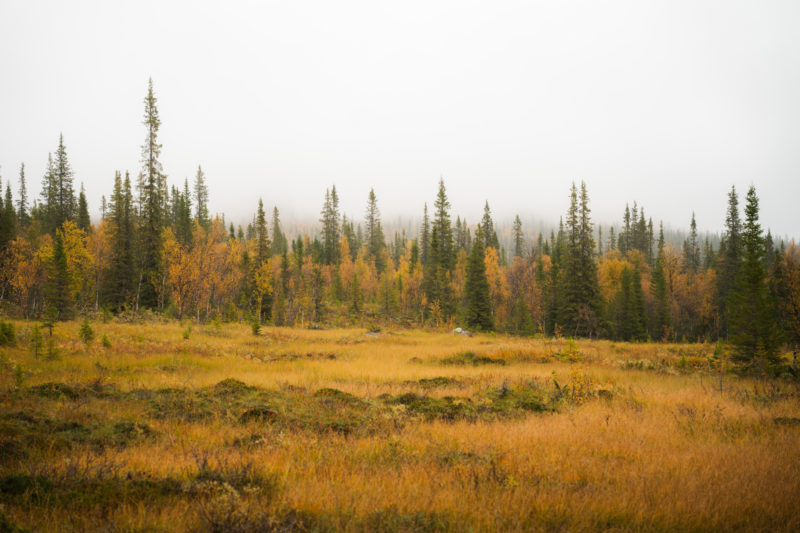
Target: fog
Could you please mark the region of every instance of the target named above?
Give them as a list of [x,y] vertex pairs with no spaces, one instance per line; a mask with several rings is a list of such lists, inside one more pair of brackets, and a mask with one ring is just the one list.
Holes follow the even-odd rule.
[[454,212],[476,222],[487,199],[497,219],[556,220],[567,208],[570,182],[586,181],[596,222],[618,222],[626,202],[638,201],[652,218],[673,227],[687,227],[694,210],[701,231],[720,231],[723,225],[727,191],[735,184],[742,197],[752,183],[760,193],[762,224],[778,235],[799,236],[800,150],[800,2],[373,2],[47,2],[4,0],[0,6],[0,174],[16,186],[20,162],[25,162],[30,194],[36,196],[48,157],[63,132],[78,187],[84,183],[94,216],[98,215],[101,195],[110,193],[115,169],[138,174],[144,97],[149,76],[153,78],[161,119],[162,162],[172,185],[192,177],[200,163],[209,180],[211,210],[236,221],[250,218],[259,197],[291,219],[316,218],[327,187],[335,183],[345,212],[361,218],[371,186],[385,218],[421,216],[423,202],[433,203],[439,178],[444,177]]

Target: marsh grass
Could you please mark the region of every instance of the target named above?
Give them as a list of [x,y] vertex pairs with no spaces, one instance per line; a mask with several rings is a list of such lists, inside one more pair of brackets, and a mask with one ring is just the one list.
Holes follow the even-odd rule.
[[716,345],[658,345],[484,336],[465,337],[427,331],[307,330],[265,327],[254,337],[248,323],[195,327],[153,319],[145,323],[111,321],[94,325],[96,336],[109,342],[84,344],[78,322],[56,324],[51,341],[58,358],[38,357],[28,344],[35,332],[33,323],[13,322],[17,343],[3,347],[0,368],[0,523],[5,530],[141,530],[262,531],[733,530],[790,531],[800,530],[800,397],[796,381],[743,378],[723,371]]

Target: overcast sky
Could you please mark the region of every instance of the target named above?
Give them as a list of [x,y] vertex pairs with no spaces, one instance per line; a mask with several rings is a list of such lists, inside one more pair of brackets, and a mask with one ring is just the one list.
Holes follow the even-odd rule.
[[345,211],[362,217],[369,188],[374,186],[384,217],[421,215],[423,201],[432,203],[440,175],[444,177],[455,212],[476,221],[486,199],[498,218],[556,218],[567,209],[569,183],[586,180],[596,221],[619,221],[625,202],[637,200],[650,216],[673,227],[686,227],[694,210],[701,230],[721,230],[728,191],[733,183],[742,194],[754,183],[761,199],[762,224],[778,235],[800,236],[800,1],[465,2],[403,1],[330,2],[84,2],[0,1],[0,176],[16,181],[20,162],[25,162],[30,191],[37,195],[47,159],[63,132],[77,182],[85,184],[93,213],[99,213],[100,195],[110,193],[115,169],[137,173],[145,130],[141,123],[147,80],[152,75],[162,121],[163,164],[172,184],[192,176],[201,163],[209,179],[211,209],[238,221],[250,216],[260,196],[289,216],[318,215],[326,187],[335,182]]

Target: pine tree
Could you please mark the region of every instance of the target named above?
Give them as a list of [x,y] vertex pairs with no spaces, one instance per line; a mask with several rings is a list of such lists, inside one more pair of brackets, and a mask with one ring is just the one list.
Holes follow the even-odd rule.
[[197,173],[196,173],[194,185],[195,213],[195,217],[200,225],[207,229],[210,227],[211,220],[210,220],[208,208],[208,189],[205,176],[200,165],[198,165]]
[[375,261],[376,270],[380,273],[384,271],[386,267],[385,261],[382,253],[385,246],[385,237],[381,226],[380,213],[377,204],[376,196],[373,189],[371,189],[368,197],[368,201],[365,219],[365,226],[367,245],[367,256]]
[[516,215],[514,220],[513,229],[514,251],[514,257],[525,257],[525,247],[524,236],[522,228],[522,223],[520,219],[519,215]]
[[189,188],[188,179],[184,180],[184,189],[182,193],[176,189],[177,195],[177,205],[175,211],[175,233],[179,240],[186,246],[191,246],[193,238],[192,204],[191,195]]
[[637,268],[630,268],[626,266],[622,269],[620,291],[617,296],[617,338],[628,341],[636,341],[645,340],[647,334],[645,322],[645,316],[644,299],[641,286],[641,277]]
[[255,225],[256,251],[256,263],[259,267],[264,262],[269,260],[271,253],[270,239],[266,221],[266,217],[263,207],[263,201],[259,199]]
[[435,208],[435,214],[432,226],[427,263],[425,267],[423,279],[423,289],[430,304],[438,303],[439,308],[444,318],[449,318],[455,312],[455,307],[450,280],[456,262],[453,234],[449,212],[450,204],[447,198],[443,180],[440,179]]
[[339,221],[340,217],[338,196],[337,196],[335,184],[330,191],[326,189],[325,200],[321,214],[322,232],[322,261],[327,265],[339,264],[339,251],[340,229]]
[[665,258],[664,245],[663,222],[660,226],[658,245],[658,251],[652,276],[651,275],[650,294],[654,301],[654,309],[653,316],[650,322],[651,328],[651,335],[654,340],[661,340],[666,336],[670,323],[669,305],[665,272],[664,267]]
[[468,260],[464,291],[466,299],[466,310],[465,314],[467,327],[483,331],[492,331],[494,327],[491,304],[489,284],[486,276],[485,251],[483,240],[483,228],[478,225]]
[[69,274],[66,254],[64,249],[63,234],[61,230],[57,230],[53,247],[53,253],[50,265],[50,270],[48,290],[49,305],[55,309],[57,320],[69,320],[73,316],[72,301],[69,286]]
[[48,158],[47,167],[44,175],[42,181],[40,196],[40,207],[37,218],[39,219],[45,231],[52,234],[55,222],[56,200],[57,187],[55,179],[55,165],[52,157],[52,153],[48,153]]
[[683,250],[683,258],[685,270],[692,273],[696,273],[698,271],[700,264],[700,250],[698,242],[697,227],[694,213],[692,213],[692,217],[690,225],[690,233],[688,238],[684,241]]
[[764,266],[765,245],[759,220],[759,205],[755,189],[752,185],[747,194],[747,202],[745,208],[745,221],[742,234],[743,258],[735,283],[732,296],[730,312],[730,329],[734,350],[733,359],[745,369],[762,373],[779,361],[779,342],[773,303],[769,298],[766,270]]
[[576,186],[573,182],[570,197],[570,205],[567,217],[567,229],[563,263],[560,279],[558,319],[559,324],[572,335],[592,335],[597,331],[600,312],[600,301],[594,250],[593,226],[590,220],[590,210],[588,206],[588,194],[585,185],[582,181],[580,193],[580,202]]
[[147,95],[144,100],[145,105],[144,122],[146,129],[146,138],[142,150],[142,170],[139,176],[140,204],[139,210],[140,222],[139,276],[136,307],[142,307],[154,309],[159,306],[159,294],[163,295],[161,287],[163,281],[162,248],[162,232],[164,225],[166,194],[165,187],[166,179],[162,172],[162,166],[159,160],[162,145],[158,143],[158,133],[161,123],[157,107],[157,100],[154,94],[152,79],[149,79]]
[[721,242],[717,264],[717,306],[720,311],[721,336],[728,338],[729,334],[728,324],[731,293],[736,280],[741,262],[742,251],[741,234],[741,224],[738,206],[738,199],[735,188],[733,186],[728,196],[728,205],[725,223],[725,231]]
[[6,250],[10,242],[15,238],[17,229],[17,217],[14,208],[10,184],[6,184],[5,200],[0,203],[0,262],[4,259],[2,252]]
[[277,207],[274,207],[272,217],[272,245],[273,249],[276,254],[284,254],[287,250],[286,238],[281,229],[279,212]]
[[481,225],[484,235],[484,242],[486,248],[492,247],[499,251],[500,249],[499,243],[492,219],[488,201],[485,202],[484,213],[481,221]]
[[63,141],[63,135],[61,133],[54,163],[56,192],[55,191],[56,199],[54,222],[53,230],[60,228],[63,223],[67,220],[73,220],[75,212],[75,198],[73,186],[73,172],[67,156],[66,148]]
[[17,201],[17,213],[19,225],[23,227],[29,223],[28,198],[25,174],[25,167],[24,163],[21,163],[19,181],[20,181],[19,188],[19,197]]
[[124,183],[120,173],[116,172],[113,192],[109,206],[108,219],[110,234],[110,254],[109,275],[105,277],[106,281],[105,299],[116,311],[133,302],[135,285],[135,251],[134,246],[136,241],[135,228],[135,216],[133,210],[133,195],[131,190],[130,175],[126,172]]
[[631,249],[631,212],[627,203],[626,205],[623,217],[623,229],[619,236],[618,248],[623,256]]
[[81,229],[87,232],[91,231],[91,224],[86,197],[83,185],[82,184],[78,199],[77,220],[77,226]]
[[424,203],[424,209],[422,227],[420,233],[420,261],[423,266],[427,265],[430,252],[430,225],[428,213],[427,203]]

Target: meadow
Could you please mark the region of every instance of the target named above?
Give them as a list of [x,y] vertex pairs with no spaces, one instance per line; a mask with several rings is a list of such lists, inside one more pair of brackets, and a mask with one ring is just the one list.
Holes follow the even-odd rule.
[[466,336],[440,331],[404,330],[262,328],[256,337],[248,324],[214,323],[203,325],[155,320],[132,323],[95,321],[90,343],[81,340],[79,321],[56,324],[33,350],[34,322],[13,321],[16,341],[0,348],[0,531],[597,531],[800,531],[800,391],[794,379],[741,377],[729,371],[724,349],[711,344],[657,344],[484,335]]

